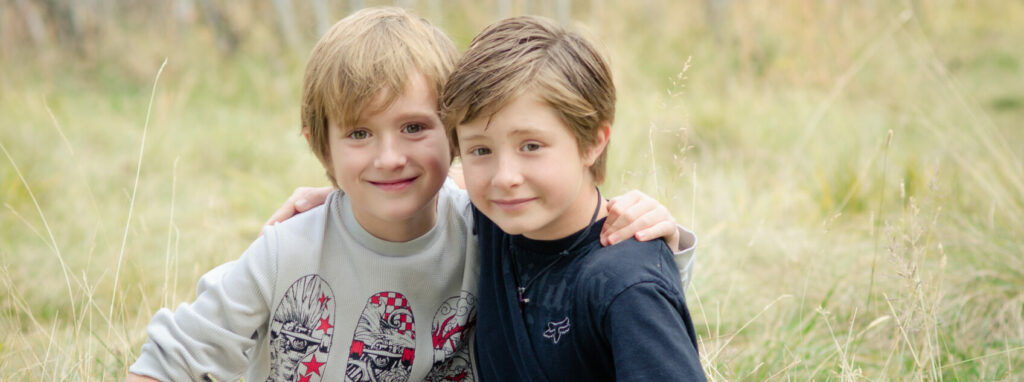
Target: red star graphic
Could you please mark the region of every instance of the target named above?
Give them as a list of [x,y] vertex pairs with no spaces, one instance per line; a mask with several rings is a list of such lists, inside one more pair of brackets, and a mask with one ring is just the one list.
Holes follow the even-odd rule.
[[452,376],[448,376],[444,377],[446,379],[444,380],[455,381],[461,381],[465,379],[468,375],[467,371],[462,371],[462,372],[456,375]]
[[311,374],[307,374],[307,375],[300,376],[300,378],[295,382],[311,382],[310,380]]
[[329,317],[325,318],[320,319],[320,326],[315,330],[321,330],[326,334],[326,330],[333,328],[333,327],[334,326],[329,323]]
[[301,363],[306,367],[306,376],[310,375],[315,372],[317,375],[321,375],[320,372],[320,367],[326,363],[319,362],[316,360],[315,353],[310,361]]
[[326,295],[322,293],[320,298],[319,299],[321,306],[324,306],[327,302],[331,300],[332,299],[326,296]]

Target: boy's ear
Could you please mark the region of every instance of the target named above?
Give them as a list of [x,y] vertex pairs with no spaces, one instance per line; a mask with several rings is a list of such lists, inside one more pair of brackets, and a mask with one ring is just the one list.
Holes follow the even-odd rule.
[[584,158],[585,165],[589,167],[593,165],[605,149],[609,141],[611,124],[610,122],[602,122],[598,129],[594,144],[589,148],[586,151]]
[[307,141],[308,144],[312,145],[310,138],[310,131],[308,127],[307,126],[303,126],[301,130],[302,132],[302,134]]

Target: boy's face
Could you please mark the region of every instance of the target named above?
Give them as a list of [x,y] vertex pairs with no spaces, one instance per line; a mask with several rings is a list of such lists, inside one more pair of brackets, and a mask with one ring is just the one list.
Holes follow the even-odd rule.
[[506,106],[490,117],[484,116],[456,127],[468,193],[476,206],[505,232],[511,234],[522,234],[532,239],[551,240],[568,236],[587,225],[597,202],[595,187],[589,169],[607,142],[608,126],[603,126],[595,146],[581,151],[576,139],[554,109],[540,98],[529,92],[513,98]]
[[351,198],[353,211],[357,220],[365,229],[379,238],[391,241],[408,241],[429,231],[436,220],[436,196],[445,179],[450,163],[450,153],[443,126],[437,114],[437,98],[424,75],[416,73],[410,77],[406,89],[387,109],[379,109],[384,94],[378,94],[363,113],[355,126],[347,130],[330,121],[328,135],[333,173],[339,185]]

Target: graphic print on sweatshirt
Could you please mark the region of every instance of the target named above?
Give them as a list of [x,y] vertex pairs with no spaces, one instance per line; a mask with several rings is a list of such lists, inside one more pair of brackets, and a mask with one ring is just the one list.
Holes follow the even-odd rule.
[[287,289],[275,311],[270,324],[271,360],[271,367],[267,382],[320,381],[323,377],[322,367],[327,361],[330,352],[334,330],[334,294],[327,282],[318,275],[312,274],[300,278]]
[[403,294],[396,292],[379,292],[369,298],[357,323],[349,353],[349,359],[346,368],[346,381],[365,382],[403,382],[408,380],[415,355],[415,324],[413,314],[408,301]]
[[442,382],[449,381],[470,382],[475,381],[469,348],[472,330],[475,328],[477,315],[476,308],[476,297],[466,291],[462,291],[460,295],[451,297],[444,301],[438,309],[434,316],[432,325],[433,365],[425,380],[432,382]]

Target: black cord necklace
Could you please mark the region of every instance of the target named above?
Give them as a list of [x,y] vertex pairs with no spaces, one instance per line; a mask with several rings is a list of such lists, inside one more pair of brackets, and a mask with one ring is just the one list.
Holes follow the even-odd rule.
[[512,268],[517,294],[519,304],[521,309],[530,302],[530,299],[525,297],[527,291],[533,283],[549,270],[564,259],[568,257],[567,255],[573,250],[587,237],[599,214],[602,199],[599,188],[597,189],[598,197],[598,201],[589,223],[586,228],[568,248],[560,252],[556,258],[544,267],[532,278],[524,285],[521,281],[517,259],[518,255],[513,251],[511,251],[512,256],[510,257],[512,264]]

